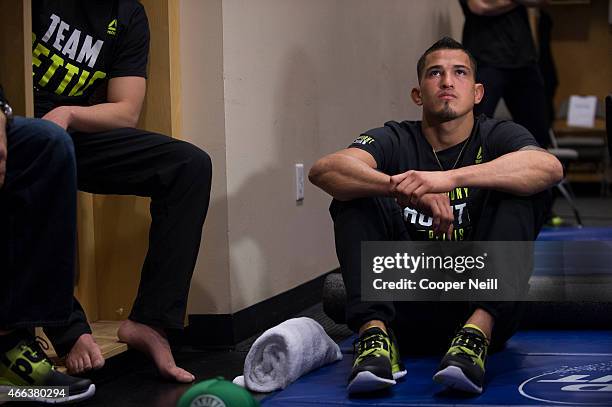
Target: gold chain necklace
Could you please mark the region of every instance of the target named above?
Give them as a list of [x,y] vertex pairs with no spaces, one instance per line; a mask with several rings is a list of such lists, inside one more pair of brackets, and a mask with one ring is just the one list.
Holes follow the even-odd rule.
[[[466,147],[469,143],[471,139],[471,134],[465,142],[464,140],[464,143],[456,159],[454,164],[450,170],[454,170],[461,158]],[[432,145],[432,151],[437,162],[439,166],[442,171],[446,171],[442,165],[441,162],[438,157],[435,150]]]

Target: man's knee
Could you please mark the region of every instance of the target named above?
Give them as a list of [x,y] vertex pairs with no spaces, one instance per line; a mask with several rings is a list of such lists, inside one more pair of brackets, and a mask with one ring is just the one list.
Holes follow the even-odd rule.
[[516,197],[510,205],[515,209],[514,214],[519,220],[530,219],[537,236],[537,234],[543,225],[546,219],[545,219],[552,203],[552,194],[551,190],[546,190],[533,195],[525,197]]
[[206,180],[210,180],[212,176],[212,161],[210,155],[191,143],[180,141],[174,145],[175,153],[179,155],[183,161],[187,163],[186,169],[189,171],[191,176]]
[[46,120],[38,119],[17,118],[14,123],[10,131],[16,133],[21,140],[27,142],[29,152],[36,152],[39,156],[44,157],[55,158],[63,160],[67,159],[74,160],[74,147],[73,142],[69,134],[63,129],[54,123]]
[[497,191],[489,191],[480,215],[474,235],[474,240],[482,240],[503,241],[510,240],[523,241],[535,240],[545,220],[546,213],[551,201],[551,191],[547,190],[530,196],[518,196]]
[[173,145],[174,150],[174,154],[178,161],[183,163],[180,173],[175,174],[181,179],[179,184],[183,188],[187,188],[190,192],[191,197],[202,204],[203,211],[206,212],[209,204],[212,181],[212,160],[208,153],[194,145],[187,142],[180,141]]
[[209,186],[210,186],[210,181],[212,177],[212,162],[211,158],[209,154],[203,150],[197,147],[193,146],[194,150],[192,154],[195,156],[195,160],[200,162],[201,170],[202,174],[206,179]]
[[192,145],[192,151],[189,153],[192,154],[193,160],[196,164],[194,166],[194,171],[198,174],[195,174],[200,180],[199,184],[202,191],[209,197],[212,181],[212,162],[211,158],[208,153],[195,146]]

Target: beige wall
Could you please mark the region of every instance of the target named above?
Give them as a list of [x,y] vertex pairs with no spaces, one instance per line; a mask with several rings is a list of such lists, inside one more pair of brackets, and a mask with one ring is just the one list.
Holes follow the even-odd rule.
[[419,118],[419,110],[409,102],[409,91],[415,83],[415,65],[420,54],[439,37],[447,34],[459,39],[464,16],[455,0],[423,1],[419,0],[181,0],[181,45],[184,137],[208,151],[213,158],[214,178],[212,206],[205,227],[204,240],[190,294],[190,313],[220,313],[235,312],[299,285],[337,267],[331,224],[327,210],[330,198],[309,184],[305,187],[305,200],[301,206],[295,203],[294,164],[301,161],[308,170],[318,157],[348,145],[360,132],[393,119]]
[[224,108],[222,19],[221,0],[183,0],[180,5],[182,106],[183,118],[182,123],[183,133],[182,138],[199,146],[209,153],[213,162],[213,182],[210,206],[205,226],[205,231],[191,287],[188,313],[231,313],[229,261],[226,162],[226,138]]

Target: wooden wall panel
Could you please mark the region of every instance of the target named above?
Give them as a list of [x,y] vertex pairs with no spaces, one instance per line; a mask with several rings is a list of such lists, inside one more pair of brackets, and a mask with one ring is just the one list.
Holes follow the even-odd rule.
[[[122,320],[128,316],[137,291],[141,267],[147,250],[148,232],[150,221],[148,210],[149,200],[144,198],[95,195],[93,199],[94,238],[95,274],[97,301],[97,318],[103,320]],[[90,320],[95,320],[90,316]]]
[[147,88],[147,96],[140,122],[141,126],[149,130],[173,136],[180,131],[180,73],[180,61],[178,53],[179,47],[179,7],[178,0],[141,0],[146,9],[151,30],[151,41]]

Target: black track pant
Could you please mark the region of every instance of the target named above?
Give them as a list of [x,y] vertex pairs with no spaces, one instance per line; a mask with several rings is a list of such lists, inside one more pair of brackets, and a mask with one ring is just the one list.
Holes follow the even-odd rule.
[[[149,235],[149,247],[142,269],[138,293],[129,318],[134,321],[166,329],[182,329],[186,308],[189,287],[200,245],[202,229],[209,205],[212,171],[211,160],[207,153],[191,144],[162,135],[132,128],[124,128],[100,133],[71,133],[76,153],[78,188],[83,191],[100,194],[136,195],[151,198],[150,210],[152,219]],[[85,316],[79,304],[75,300],[73,313],[68,326],[45,330],[60,354],[67,353],[81,334],[90,332]]]
[[[402,342],[416,340],[421,346],[441,347],[448,343],[449,338],[469,317],[476,308],[483,308],[496,319],[492,336],[493,346],[500,346],[517,330],[524,303],[514,302],[480,302],[476,303],[450,302],[361,302],[360,245],[362,241],[411,241],[402,216],[402,210],[393,199],[375,197],[342,202],[334,200],[329,208],[333,219],[337,254],[347,292],[346,320],[350,329],[357,331],[365,323],[372,320],[380,320],[394,328]],[[531,241],[535,239],[544,221],[544,211],[550,196],[548,191],[529,197],[518,197],[490,190],[473,232],[473,241]]]

